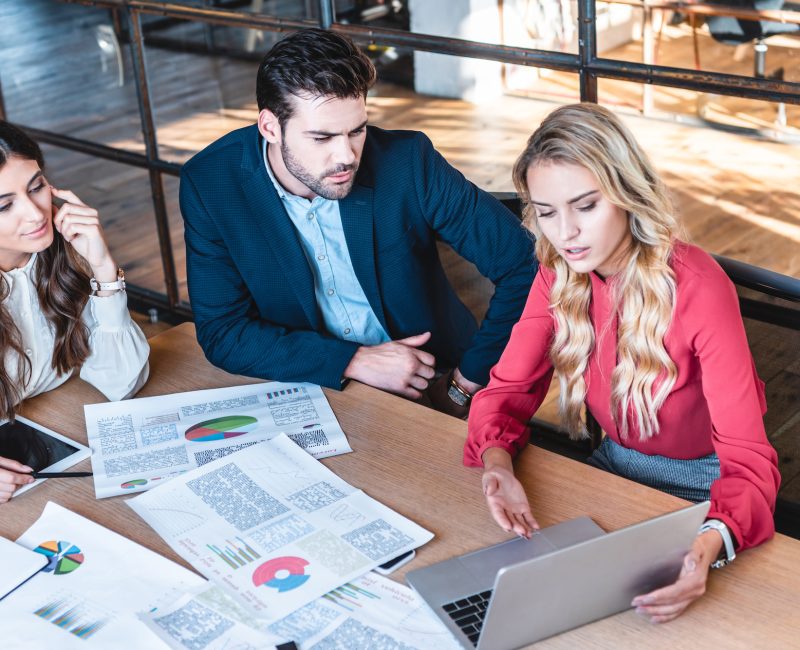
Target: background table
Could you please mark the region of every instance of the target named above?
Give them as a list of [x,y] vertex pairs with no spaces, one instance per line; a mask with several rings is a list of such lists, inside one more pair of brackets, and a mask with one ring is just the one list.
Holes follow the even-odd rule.
[[[435,539],[417,551],[417,558],[391,576],[402,581],[406,571],[510,538],[490,518],[481,491],[480,470],[463,467],[461,457],[467,427],[464,422],[352,381],[344,391],[324,391],[355,452],[322,461],[348,482],[435,533]],[[677,620],[657,627],[629,611],[554,637],[535,646],[545,648],[744,648],[787,648],[800,646],[800,541],[778,535],[764,546],[743,553],[731,567],[711,573],[707,594]],[[588,513],[607,532],[686,505],[684,501],[546,451],[530,446],[516,464],[539,523],[544,526]],[[50,499],[188,567],[126,504],[123,496],[96,501],[91,479],[52,479],[0,507],[0,534],[14,540],[38,518],[46,502]],[[150,379],[139,396],[253,383],[253,379],[234,376],[209,365],[196,342],[192,323],[185,323],[151,339]],[[56,390],[26,401],[20,414],[86,444],[83,404],[103,401],[103,395],[76,377]],[[88,459],[74,469],[91,469]],[[532,595],[531,616],[536,613]]]

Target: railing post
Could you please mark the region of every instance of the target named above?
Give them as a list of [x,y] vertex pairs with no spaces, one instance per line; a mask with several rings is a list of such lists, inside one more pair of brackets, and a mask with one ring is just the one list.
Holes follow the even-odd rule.
[[580,93],[581,101],[596,103],[598,99],[597,84],[597,75],[588,71],[588,66],[596,61],[597,56],[596,45],[596,23],[595,0],[578,0],[579,25],[578,23],[580,71],[579,75],[580,83]]
[[2,90],[2,84],[0,81],[0,119],[7,120],[7,116],[4,101]]
[[[147,159],[150,164],[158,159],[157,138],[149,92],[140,13],[127,6],[127,15],[131,29],[131,48],[138,102]],[[169,224],[161,172],[152,166],[148,168],[157,232],[168,301],[173,308],[179,301],[178,284],[171,241]]]
[[334,22],[335,13],[333,4],[334,0],[319,0],[319,25],[321,29],[329,30]]

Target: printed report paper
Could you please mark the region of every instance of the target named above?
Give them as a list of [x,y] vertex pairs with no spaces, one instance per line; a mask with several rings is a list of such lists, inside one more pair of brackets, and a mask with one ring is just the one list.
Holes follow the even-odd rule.
[[168,604],[188,590],[196,590],[207,582],[201,577],[181,566],[105,528],[50,501],[38,519],[16,542],[47,557],[46,567],[0,602],[0,618],[3,622],[2,643],[4,650],[15,648],[104,648],[162,648],[166,646],[136,615],[156,609],[163,603]]
[[182,595],[177,601],[154,612],[140,615],[143,621],[163,640],[176,650],[190,647],[196,650],[222,650],[226,648],[245,650],[269,647],[292,640],[302,650],[328,650],[336,648],[361,649],[383,648],[394,650],[457,650],[461,647],[438,619],[410,588],[371,572],[336,589],[271,625],[265,625],[242,609],[219,588],[209,582],[195,592]]
[[272,438],[282,432],[317,459],[352,451],[344,433],[320,387],[314,384],[269,382],[242,386],[204,390],[88,405],[84,407],[97,498],[145,491],[173,477],[239,450]]
[[250,609],[254,615],[273,622],[407,550],[422,546],[434,535],[351,486],[306,453],[284,435],[197,468],[127,502],[182,557]]

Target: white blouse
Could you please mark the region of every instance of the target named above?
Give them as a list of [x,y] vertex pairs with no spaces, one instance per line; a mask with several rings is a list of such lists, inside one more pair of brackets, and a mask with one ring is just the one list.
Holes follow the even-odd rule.
[[[140,328],[133,322],[127,309],[127,296],[123,290],[106,297],[90,296],[81,316],[88,328],[90,353],[80,370],[80,377],[97,388],[110,400],[118,400],[131,396],[143,386],[149,375],[149,346]],[[37,257],[34,253],[24,267],[1,273],[9,289],[4,305],[9,309],[20,332],[24,351],[30,361],[31,371],[29,380],[20,393],[23,399],[54,389],[66,381],[72,373],[60,374],[52,367],[52,357],[55,341],[54,331],[41,309],[33,277]],[[17,353],[10,351],[6,355],[5,364],[11,378],[17,379]]]

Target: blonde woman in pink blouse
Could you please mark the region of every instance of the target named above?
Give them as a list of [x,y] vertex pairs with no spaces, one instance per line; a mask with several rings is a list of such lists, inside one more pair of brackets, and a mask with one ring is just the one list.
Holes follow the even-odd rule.
[[561,423],[575,439],[587,435],[580,411],[585,403],[608,435],[589,461],[596,466],[690,500],[711,500],[708,529],[697,537],[675,584],[635,598],[632,605],[653,622],[671,621],[704,592],[710,564],[725,561],[729,549],[742,550],[764,542],[774,534],[773,512],[779,483],[776,454],[766,438],[762,416],[766,409],[763,389],[750,354],[733,285],[709,254],[676,238],[678,226],[664,185],[627,128],[608,110],[589,103],[556,108],[539,126],[514,166],[514,181],[525,204],[523,224],[536,235],[540,268],[523,313],[498,364],[492,370],[488,386],[476,396],[471,409],[464,463],[484,467],[483,488],[492,517],[504,529],[526,536],[539,527],[523,488],[513,473],[512,458],[528,443],[528,421],[544,400],[554,370],[559,378]]

